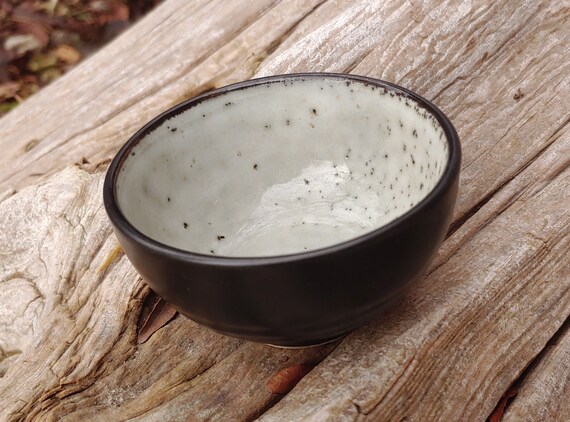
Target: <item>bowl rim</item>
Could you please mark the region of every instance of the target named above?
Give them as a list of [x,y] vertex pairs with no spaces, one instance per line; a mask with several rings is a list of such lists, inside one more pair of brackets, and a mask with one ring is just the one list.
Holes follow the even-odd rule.
[[[435,105],[421,96],[401,86],[382,80],[364,76],[342,73],[316,72],[312,73],[297,73],[283,74],[251,79],[211,90],[177,104],[155,117],[132,135],[114,157],[106,173],[103,188],[103,198],[106,211],[113,225],[123,234],[154,253],[169,258],[196,264],[220,266],[260,266],[314,260],[359,246],[372,240],[377,240],[391,236],[397,231],[411,223],[414,217],[430,206],[443,196],[448,188],[458,176],[461,160],[461,148],[458,134],[448,117]],[[144,234],[132,225],[120,209],[116,195],[116,182],[122,165],[128,158],[131,150],[146,136],[168,120],[207,100],[235,91],[272,83],[280,83],[286,80],[334,79],[346,82],[355,82],[386,89],[398,95],[410,98],[436,118],[443,130],[448,146],[448,157],[445,169],[439,180],[426,197],[395,219],[377,228],[356,237],[325,247],[287,254],[262,256],[243,256],[209,255],[177,248],[155,240]]]

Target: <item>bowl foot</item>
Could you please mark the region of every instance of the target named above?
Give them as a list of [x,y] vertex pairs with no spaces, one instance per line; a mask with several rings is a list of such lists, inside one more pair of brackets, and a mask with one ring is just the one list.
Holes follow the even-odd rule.
[[277,345],[268,343],[264,343],[268,346],[281,349],[300,349],[317,347],[325,345],[334,342],[343,338],[347,336],[351,331],[349,331],[333,338],[328,339],[312,344],[305,345],[299,346],[287,346]]

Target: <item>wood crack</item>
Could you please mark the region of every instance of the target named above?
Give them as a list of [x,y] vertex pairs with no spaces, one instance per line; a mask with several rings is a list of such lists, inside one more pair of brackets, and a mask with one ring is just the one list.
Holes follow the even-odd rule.
[[329,0],[322,0],[311,9],[297,21],[292,25],[279,37],[270,44],[264,53],[260,54],[263,59],[257,62],[252,76],[256,74],[258,69],[262,64],[262,63],[268,59],[270,55],[274,53],[281,45],[287,41],[298,27],[310,16],[323,5]]
[[[526,366],[505,392],[505,394],[512,389],[518,390],[523,383],[525,382],[530,373],[540,362],[543,359],[550,348],[558,343],[558,341],[570,331],[570,315],[562,324],[540,351]],[[508,401],[504,410],[507,411],[508,409],[516,399],[516,395],[512,400]],[[501,403],[499,402],[497,406]]]

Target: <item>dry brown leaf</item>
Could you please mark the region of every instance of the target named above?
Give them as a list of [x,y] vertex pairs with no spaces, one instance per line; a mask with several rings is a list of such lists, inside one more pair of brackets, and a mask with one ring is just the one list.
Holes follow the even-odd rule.
[[65,44],[61,44],[56,48],[55,53],[56,57],[60,60],[67,64],[73,65],[80,61],[82,55],[75,48],[69,45]]
[[292,390],[298,382],[314,368],[316,364],[312,363],[306,363],[291,366],[280,371],[276,374],[267,382],[267,386],[270,392],[274,394],[285,394]]
[[164,326],[176,316],[177,310],[171,305],[163,299],[158,297],[152,290],[145,300],[139,321],[139,329],[137,342],[141,344],[145,342],[158,330]]
[[45,69],[53,67],[57,65],[57,58],[54,51],[49,51],[44,54],[35,54],[29,61],[27,67],[30,71],[35,72],[39,72]]
[[9,99],[14,97],[20,88],[20,83],[16,82],[6,82],[0,84],[0,100]]
[[4,49],[12,51],[19,55],[21,55],[31,51],[40,49],[42,47],[42,43],[32,34],[20,34],[16,35],[12,35],[5,40],[3,45]]

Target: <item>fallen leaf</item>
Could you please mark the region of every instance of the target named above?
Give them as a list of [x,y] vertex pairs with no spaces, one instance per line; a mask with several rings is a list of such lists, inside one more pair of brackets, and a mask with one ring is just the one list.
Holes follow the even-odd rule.
[[57,65],[57,59],[56,55],[52,50],[44,54],[37,54],[32,57],[28,63],[27,68],[33,72],[37,72]]
[[488,422],[500,422],[506,407],[509,401],[518,394],[518,388],[511,387],[502,397],[494,410],[488,418]]
[[48,14],[53,16],[57,5],[59,0],[47,0],[37,5],[38,9],[44,11]]
[[24,34],[31,35],[36,38],[40,45],[40,48],[46,47],[49,42],[49,27],[40,22],[38,22],[31,20],[26,20],[17,22],[17,27],[20,33]]
[[34,35],[30,34],[20,34],[18,35],[13,35],[7,38],[4,42],[4,49],[13,51],[20,55],[30,51],[36,50],[41,48],[42,44]]
[[0,84],[0,100],[3,100],[7,99],[14,98],[14,97],[20,88],[20,83],[16,82],[6,82]]
[[312,363],[306,363],[291,366],[280,371],[276,374],[267,382],[267,386],[270,392],[274,394],[285,394],[292,390],[298,382],[314,368],[316,364]]
[[141,344],[145,342],[158,330],[163,327],[175,317],[178,311],[171,305],[163,299],[158,297],[152,290],[145,300],[139,321],[139,328],[137,343]]
[[0,116],[10,111],[14,108],[19,105],[19,102],[17,101],[11,101],[13,102],[8,102],[0,103]]
[[64,44],[60,44],[55,51],[55,56],[60,60],[66,63],[72,65],[77,63],[81,59],[81,55],[74,47]]
[[53,67],[45,69],[41,72],[40,76],[40,80],[44,83],[48,83],[53,81],[57,79],[62,75],[62,71],[60,69]]

